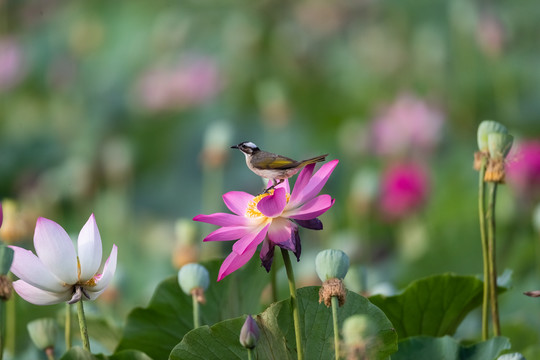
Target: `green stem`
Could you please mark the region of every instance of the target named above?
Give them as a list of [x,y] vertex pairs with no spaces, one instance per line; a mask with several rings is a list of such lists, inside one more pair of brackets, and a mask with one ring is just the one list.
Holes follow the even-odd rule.
[[332,296],[331,300],[332,310],[333,323],[334,339],[335,355],[335,359],[338,360],[339,358],[339,344],[340,342],[339,338],[338,317],[338,299],[336,296]]
[[248,360],[252,360],[253,359],[252,350],[251,348],[247,348],[248,358]]
[[486,170],[486,161],[484,158],[479,174],[479,217],[481,241],[482,246],[483,264],[483,269],[484,275],[483,280],[483,292],[482,315],[482,339],[487,340],[489,336],[488,326],[490,285],[489,276],[489,261],[488,242],[486,234],[486,225],[485,218],[486,220],[485,203],[485,185],[484,178]]
[[71,305],[68,303],[66,303],[66,312],[65,317],[66,315],[65,322],[65,341],[66,351],[67,351],[71,348],[72,344],[71,337]]
[[6,303],[6,330],[5,349],[10,352],[14,357],[16,348],[16,324],[17,326],[16,317],[16,308],[17,296],[13,296],[13,293],[11,297]]
[[198,328],[200,325],[200,308],[199,303],[197,300],[197,296],[194,292],[192,295],[193,305],[193,318],[194,328]]
[[5,337],[6,309],[6,301],[4,300],[0,300],[0,360],[2,360],[3,356],[4,342]]
[[281,251],[285,266],[286,269],[291,297],[291,306],[294,324],[296,341],[297,353],[297,360],[303,360],[302,336],[300,322],[299,312],[294,275],[293,270],[288,251],[282,248],[281,247]]
[[270,273],[271,281],[271,292],[272,302],[274,303],[278,301],[277,292],[277,279],[276,272],[277,274],[276,266],[272,266],[271,269]]
[[83,344],[83,348],[89,352],[91,352],[86,321],[85,315],[84,312],[83,303],[82,299],[77,302],[77,307],[81,336]]
[[497,188],[498,183],[492,183],[491,186],[489,198],[489,208],[487,216],[488,224],[487,228],[488,232],[488,248],[490,264],[489,270],[490,276],[490,289],[491,311],[492,323],[495,336],[501,336],[498,306],[497,287],[497,278],[496,255],[495,219],[495,211]]
[[47,357],[48,360],[55,360],[54,352],[54,348],[53,347],[49,347],[45,349],[45,353]]

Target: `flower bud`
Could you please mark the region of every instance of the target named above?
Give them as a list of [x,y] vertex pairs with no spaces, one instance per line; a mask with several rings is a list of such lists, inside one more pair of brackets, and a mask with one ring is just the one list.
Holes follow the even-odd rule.
[[505,158],[510,150],[512,146],[513,142],[513,136],[505,133],[491,133],[487,135],[488,143],[488,147],[489,153],[491,158],[496,158],[500,157]]
[[486,120],[481,122],[478,128],[477,133],[477,140],[478,146],[480,151],[487,152],[488,150],[488,135],[491,133],[498,133],[507,134],[508,132],[507,128],[503,125],[497,122],[493,121]]
[[193,290],[198,288],[204,290],[208,289],[209,283],[209,276],[208,272],[205,267],[199,264],[195,263],[191,263],[183,266],[179,271],[178,276],[178,280],[179,284],[182,289],[186,294],[191,295]]
[[55,343],[56,336],[57,330],[57,326],[55,320],[51,318],[41,318],[28,323],[27,328],[31,339],[35,346],[41,350],[45,350],[48,348],[53,348]]
[[260,336],[260,331],[256,321],[252,317],[251,315],[248,315],[243,326],[242,327],[239,340],[242,346],[249,349],[253,349],[256,346]]
[[10,269],[11,267],[14,255],[14,250],[0,243],[0,275],[6,275]]
[[329,279],[334,278],[343,279],[346,275],[349,268],[349,258],[342,250],[328,249],[322,251],[318,253],[315,260],[316,266],[316,271],[319,277],[323,282]]

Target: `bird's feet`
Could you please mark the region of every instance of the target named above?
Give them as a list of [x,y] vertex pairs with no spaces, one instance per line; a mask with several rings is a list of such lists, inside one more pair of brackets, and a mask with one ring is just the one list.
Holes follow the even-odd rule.
[[273,180],[274,184],[273,185],[263,190],[259,195],[265,194],[270,192],[270,191],[275,189],[275,187],[279,185],[283,182],[284,182],[284,179],[280,179],[277,183],[275,179]]

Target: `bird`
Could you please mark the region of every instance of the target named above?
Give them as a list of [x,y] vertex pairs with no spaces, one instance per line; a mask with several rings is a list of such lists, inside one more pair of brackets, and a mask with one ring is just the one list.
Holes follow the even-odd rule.
[[246,141],[239,144],[231,146],[231,148],[238,149],[245,155],[246,163],[249,169],[260,177],[273,180],[273,185],[265,189],[263,193],[267,193],[285,180],[296,174],[300,169],[309,164],[325,161],[328,154],[318,156],[300,161],[297,161],[287,157],[261,150],[257,145],[250,141]]

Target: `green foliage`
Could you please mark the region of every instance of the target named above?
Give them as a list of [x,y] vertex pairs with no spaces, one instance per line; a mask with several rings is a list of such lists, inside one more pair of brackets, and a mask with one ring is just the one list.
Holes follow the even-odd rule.
[[435,359],[440,360],[494,360],[500,355],[502,351],[510,348],[510,343],[508,339],[504,337],[496,337],[486,341],[480,342],[470,346],[462,346],[455,340],[448,336],[438,338],[422,336],[412,337],[400,342],[398,352],[392,355],[392,360],[431,360]]
[[395,296],[386,297],[379,295],[370,297],[370,301],[384,311],[394,326],[400,339],[418,335],[437,336],[452,335],[468,313],[482,303],[483,282],[472,276],[461,276],[450,274],[444,274],[427,277],[413,282],[405,289],[403,293]]
[[[172,351],[170,359],[177,360],[198,358],[207,360],[214,359],[247,359],[247,351],[239,344],[239,333],[246,318],[242,317],[221,322],[211,327],[204,326],[188,333],[181,342]],[[306,359],[330,359],[334,358],[332,320],[331,309],[322,304],[318,304],[318,287],[306,287],[298,290],[298,298],[303,339]],[[257,359],[296,359],[294,331],[289,299],[274,304],[256,318],[261,334],[255,353]],[[373,324],[375,337],[368,342],[369,359],[386,359],[397,350],[397,336],[390,322],[383,312],[363,297],[353,292],[348,292],[345,305],[338,310],[338,321],[340,328],[346,318],[355,314],[363,314],[369,317]]]
[[[163,359],[167,358],[172,348],[179,343],[187,332],[193,329],[192,298],[184,293],[180,288],[176,276],[172,276],[159,284],[147,308],[136,308],[129,314],[122,338],[116,350],[136,349],[144,352],[156,359]],[[219,282],[215,282],[222,261],[214,261],[203,263],[210,273],[211,284],[205,294],[207,302],[201,306],[201,323],[211,325],[217,322],[240,315],[244,312],[256,313],[260,311],[259,307],[260,295],[263,289],[269,281],[269,277],[257,259],[253,259],[244,268],[232,274]]]
[[101,355],[103,354],[95,355],[90,353],[84,349],[80,347],[73,347],[62,356],[59,360],[153,360],[144,353],[134,350],[124,350],[109,356]]

